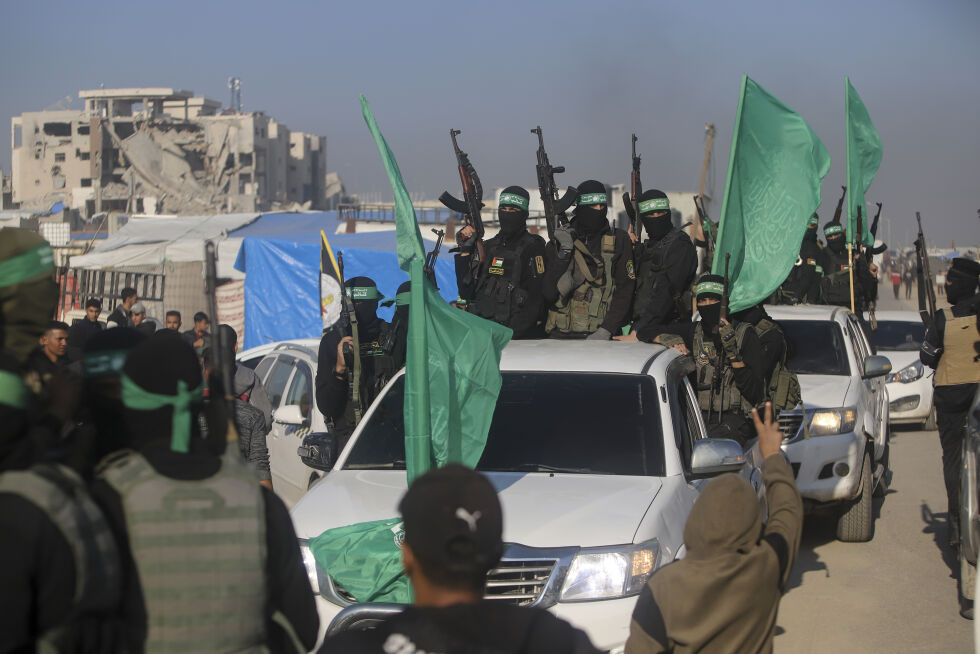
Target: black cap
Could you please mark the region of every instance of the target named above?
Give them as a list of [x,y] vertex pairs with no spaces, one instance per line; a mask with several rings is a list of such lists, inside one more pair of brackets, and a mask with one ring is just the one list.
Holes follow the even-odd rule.
[[451,572],[487,572],[498,563],[503,551],[502,534],[502,509],[494,487],[482,474],[458,464],[449,464],[422,475],[414,481],[400,502],[399,509],[404,521],[405,540],[416,557],[425,565]]
[[958,257],[953,259],[947,275],[958,276],[968,279],[976,279],[980,274],[980,262],[962,257]]

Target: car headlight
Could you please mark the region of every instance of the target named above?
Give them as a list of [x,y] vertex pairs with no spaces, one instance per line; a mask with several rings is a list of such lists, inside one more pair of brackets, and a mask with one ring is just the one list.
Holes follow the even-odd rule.
[[835,435],[852,431],[856,423],[857,413],[856,408],[848,407],[846,408],[819,409],[812,412],[808,428],[809,436]]
[[307,540],[303,539],[299,539],[299,544],[302,558],[314,595],[319,594],[319,590],[320,570],[310,549]]
[[924,372],[923,364],[919,361],[915,361],[897,372],[890,374],[887,378],[888,383],[894,382],[905,383],[910,383],[919,379],[923,376]]
[[565,578],[559,600],[568,602],[620,598],[638,594],[659,564],[660,548],[658,541],[654,539],[643,543],[635,545],[581,549],[574,559]]

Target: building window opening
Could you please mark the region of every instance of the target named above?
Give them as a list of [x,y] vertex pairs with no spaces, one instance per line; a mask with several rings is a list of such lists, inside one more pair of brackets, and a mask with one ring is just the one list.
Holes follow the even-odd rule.
[[76,134],[81,135],[90,135],[90,126],[87,124],[81,124],[77,126]]
[[64,162],[66,161],[66,157],[65,153],[61,152],[57,152],[59,153],[55,153],[54,158],[55,162]]
[[90,178],[81,178],[80,181],[80,186],[83,187],[91,187],[92,185],[92,179]]
[[61,137],[71,137],[71,127],[70,123],[53,122],[51,123],[45,123],[43,127],[44,133],[50,136]]

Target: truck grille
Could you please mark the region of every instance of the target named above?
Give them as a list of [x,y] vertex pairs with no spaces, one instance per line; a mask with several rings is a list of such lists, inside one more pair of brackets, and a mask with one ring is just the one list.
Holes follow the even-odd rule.
[[803,413],[789,413],[783,412],[779,414],[778,421],[780,428],[784,435],[784,440],[791,440],[796,437],[803,422]]
[[556,564],[556,560],[543,559],[545,560],[502,560],[497,568],[490,571],[486,587],[485,598],[489,600],[496,600],[519,606],[526,606],[535,603],[541,596]]
[[[500,601],[517,606],[525,606],[532,605],[540,599],[557,562],[554,558],[542,560],[502,560],[499,565],[488,574],[485,595],[485,599]],[[338,596],[349,604],[358,603],[356,599],[334,580],[334,587]]]

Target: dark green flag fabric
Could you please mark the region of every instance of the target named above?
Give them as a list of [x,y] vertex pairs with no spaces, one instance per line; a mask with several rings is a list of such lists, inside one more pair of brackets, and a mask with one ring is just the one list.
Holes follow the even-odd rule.
[[820,186],[830,167],[830,157],[825,147],[803,118],[748,77],[743,75],[712,269],[713,274],[724,274],[726,254],[731,254],[729,272],[730,285],[729,306],[732,313],[752,306],[768,298],[785,279],[796,261],[809,219],[820,203]]
[[329,530],[309,541],[308,545],[318,565],[359,602],[380,602],[409,603],[413,600],[409,581],[403,573],[400,550],[405,535],[400,517],[383,520],[361,523]]
[[846,141],[847,217],[847,241],[853,243],[857,230],[857,208],[862,207],[861,243],[866,246],[873,246],[874,239],[869,230],[869,220],[865,199],[865,195],[879,168],[882,158],[882,148],[880,139],[867,110],[860,97],[847,76],[845,80]]

